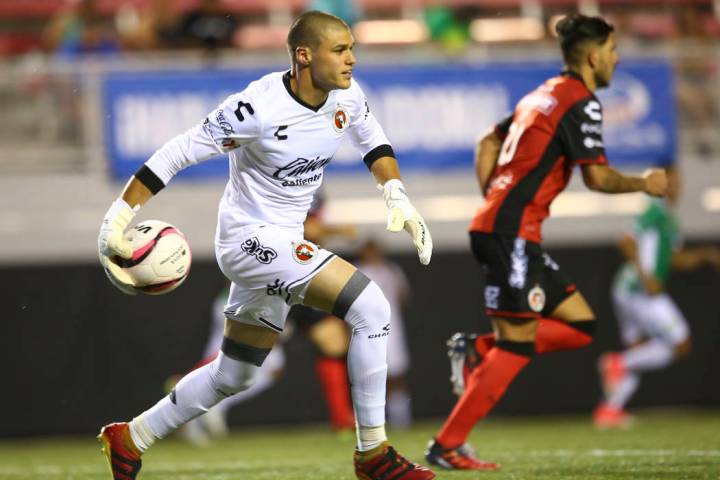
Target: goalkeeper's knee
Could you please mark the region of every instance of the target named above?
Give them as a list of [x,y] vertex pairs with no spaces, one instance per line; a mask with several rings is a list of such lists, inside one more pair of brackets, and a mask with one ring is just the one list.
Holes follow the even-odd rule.
[[211,382],[215,390],[227,396],[250,388],[254,382],[257,371],[270,351],[270,348],[260,348],[237,342],[226,337],[223,341],[222,346],[217,358],[212,362],[210,372]]
[[378,286],[359,271],[355,271],[353,275],[339,294],[332,313],[350,324],[355,332],[365,331],[374,332],[380,335],[384,332],[389,332],[389,326],[391,313],[389,303]]

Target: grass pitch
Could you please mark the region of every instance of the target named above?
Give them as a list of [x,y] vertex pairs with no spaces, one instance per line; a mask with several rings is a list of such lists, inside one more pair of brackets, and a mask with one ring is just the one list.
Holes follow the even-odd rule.
[[[439,479],[645,479],[720,479],[720,411],[702,412],[657,412],[640,413],[636,426],[628,431],[599,432],[593,429],[587,416],[496,418],[485,422],[474,431],[471,440],[481,457],[502,463],[504,468],[496,472],[451,472],[436,470]],[[194,447],[174,438],[159,442],[144,458],[144,467],[138,480],[182,480],[189,479],[230,480],[235,479],[332,480],[353,479],[351,460],[353,448],[352,438],[340,438],[322,428],[296,428],[241,429],[207,449]],[[0,442],[0,479],[17,480],[70,480],[109,479],[109,474],[98,442],[89,436],[22,440],[4,440]],[[408,431],[390,433],[391,440],[398,450],[414,460],[422,461],[425,443],[439,426],[439,422],[424,422]]]

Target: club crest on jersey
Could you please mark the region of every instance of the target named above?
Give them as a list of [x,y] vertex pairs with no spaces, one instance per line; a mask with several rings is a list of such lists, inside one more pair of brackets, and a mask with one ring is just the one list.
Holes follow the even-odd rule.
[[303,265],[308,264],[314,261],[317,255],[318,250],[317,246],[309,242],[302,242],[298,243],[292,242],[292,255],[294,260],[299,263]]
[[528,293],[528,303],[531,309],[535,312],[541,312],[545,305],[546,297],[544,290],[538,285],[535,285]]
[[340,106],[338,106],[336,111],[333,117],[333,128],[339,133],[343,132],[347,128],[349,124],[349,116],[344,108]]

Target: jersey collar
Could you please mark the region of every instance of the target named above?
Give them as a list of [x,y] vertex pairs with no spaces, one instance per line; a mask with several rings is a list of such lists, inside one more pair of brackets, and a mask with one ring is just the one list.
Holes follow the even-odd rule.
[[584,80],[581,75],[574,71],[568,70],[564,70],[559,74],[562,76],[570,77],[580,81],[584,86],[585,84]]
[[288,71],[283,74],[282,79],[284,85],[289,95],[298,103],[304,107],[309,109],[315,112],[319,111],[325,104],[327,101],[327,97],[323,102],[316,106],[311,105],[304,101],[292,91],[290,80],[290,71]]

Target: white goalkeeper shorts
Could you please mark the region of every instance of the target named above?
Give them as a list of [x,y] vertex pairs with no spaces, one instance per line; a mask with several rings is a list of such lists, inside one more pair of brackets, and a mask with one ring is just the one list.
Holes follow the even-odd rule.
[[631,345],[643,339],[659,339],[670,345],[676,345],[686,340],[690,334],[688,325],[682,313],[667,293],[652,296],[641,293],[614,292],[613,298],[616,315],[619,322],[621,337],[625,345]]
[[263,226],[252,226],[242,230],[235,244],[220,244],[216,242],[216,257],[221,270],[232,283],[224,312],[229,319],[245,323],[267,327],[278,332],[283,330],[288,312],[292,305],[302,303],[309,283],[316,274],[333,258],[334,254],[304,239],[302,229],[294,229],[269,225]]

